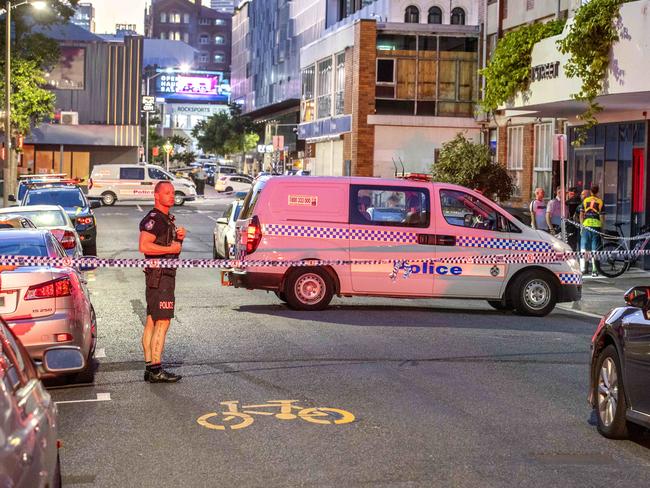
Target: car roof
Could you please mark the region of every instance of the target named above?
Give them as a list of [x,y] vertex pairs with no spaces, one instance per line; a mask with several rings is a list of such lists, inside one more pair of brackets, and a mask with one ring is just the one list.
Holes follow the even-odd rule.
[[0,214],[9,213],[18,213],[40,211],[56,211],[65,212],[61,206],[57,205],[31,205],[27,206],[17,206],[2,208],[0,208]]
[[7,229],[3,230],[3,238],[12,238],[10,237],[25,239],[41,237],[45,237],[50,231],[46,229],[30,228],[24,228],[20,229]]
[[79,192],[83,193],[78,186],[71,186],[67,185],[63,186],[54,185],[49,187],[43,187],[29,188],[27,192],[41,193],[39,192],[66,191],[70,192],[72,191]]

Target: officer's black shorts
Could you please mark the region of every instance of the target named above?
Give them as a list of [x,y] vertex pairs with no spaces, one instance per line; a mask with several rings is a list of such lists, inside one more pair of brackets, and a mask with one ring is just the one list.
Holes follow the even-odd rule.
[[163,274],[160,279],[159,286],[156,288],[146,287],[147,315],[151,315],[154,321],[161,320],[170,319],[174,317],[175,299],[175,276],[170,276]]

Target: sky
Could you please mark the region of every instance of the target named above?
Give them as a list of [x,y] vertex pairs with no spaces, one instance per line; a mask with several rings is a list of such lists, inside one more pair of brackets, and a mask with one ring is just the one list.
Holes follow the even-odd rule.
[[[138,33],[143,34],[144,13],[146,4],[148,4],[150,0],[84,0],[82,1],[92,3],[95,8],[96,22],[96,33],[115,33],[115,24],[136,24]],[[209,0],[203,0],[204,5],[210,6]]]

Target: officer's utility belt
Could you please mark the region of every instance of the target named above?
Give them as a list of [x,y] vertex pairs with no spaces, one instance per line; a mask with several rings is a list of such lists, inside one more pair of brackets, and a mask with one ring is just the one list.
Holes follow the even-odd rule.
[[163,276],[174,277],[176,276],[176,269],[166,268],[145,268],[144,272],[146,277],[145,279],[147,288],[159,288],[161,280]]

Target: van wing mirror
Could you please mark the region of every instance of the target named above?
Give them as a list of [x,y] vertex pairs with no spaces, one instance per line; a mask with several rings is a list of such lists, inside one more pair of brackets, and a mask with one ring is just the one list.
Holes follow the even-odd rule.
[[628,305],[646,310],[650,309],[650,287],[646,286],[638,286],[630,289],[625,293],[624,297],[625,301]]

